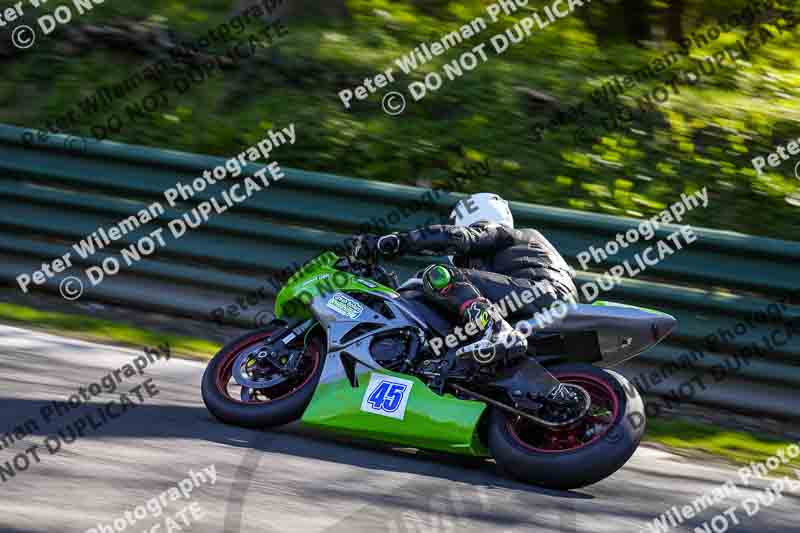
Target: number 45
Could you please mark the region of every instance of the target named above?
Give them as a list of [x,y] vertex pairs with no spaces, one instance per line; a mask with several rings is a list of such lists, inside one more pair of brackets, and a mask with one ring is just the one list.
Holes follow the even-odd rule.
[[373,392],[370,395],[367,403],[377,410],[382,410],[388,412],[393,412],[397,410],[402,402],[403,396],[408,386],[404,384],[393,383],[385,380],[380,382]]

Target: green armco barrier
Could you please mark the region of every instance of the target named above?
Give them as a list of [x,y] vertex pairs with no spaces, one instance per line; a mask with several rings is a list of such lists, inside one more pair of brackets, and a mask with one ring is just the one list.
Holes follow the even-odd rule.
[[[333,250],[354,233],[399,230],[443,221],[460,194],[355,179],[282,167],[286,177],[233,209],[211,218],[195,229],[95,285],[87,282],[83,299],[196,318],[221,320],[247,326],[254,311],[268,307],[281,282],[274,275],[289,272],[323,250]],[[626,279],[599,299],[658,309],[677,317],[680,326],[666,343],[637,359],[637,372],[659,372],[688,352],[695,354],[692,371],[703,373],[709,388],[692,397],[691,401],[800,419],[800,398],[793,391],[800,386],[800,331],[785,328],[787,323],[800,324],[800,307],[790,304],[800,300],[800,244],[696,227],[697,241],[633,279]],[[169,222],[232,185],[231,177],[170,208],[163,193],[178,182],[189,183],[208,169],[223,163],[223,158],[56,135],[26,143],[22,135],[33,131],[0,124],[0,276],[15,290],[20,290],[15,279],[22,272],[30,273],[65,253],[99,227],[108,227],[159,201],[165,212],[84,260],[73,252],[74,268],[31,290],[58,292],[60,279],[68,275],[82,276],[87,267],[96,266],[160,227],[166,229]],[[511,204],[518,226],[540,229],[559,249],[574,268],[579,269],[577,254],[590,246],[601,247],[619,233],[638,225],[641,220],[588,213],[518,202]],[[640,252],[655,241],[636,243],[603,263],[578,272],[578,283],[590,282],[612,266]],[[749,350],[757,353],[736,371],[736,379],[718,379],[720,370]],[[401,277],[409,275],[432,259],[408,258],[396,264]],[[679,227],[666,225],[655,233],[662,239]],[[679,382],[656,391],[666,396]],[[251,164],[245,171],[251,174],[265,167]],[[257,292],[258,304],[247,303]],[[776,335],[781,342],[764,343]],[[272,154],[280,163],[280,149]]]

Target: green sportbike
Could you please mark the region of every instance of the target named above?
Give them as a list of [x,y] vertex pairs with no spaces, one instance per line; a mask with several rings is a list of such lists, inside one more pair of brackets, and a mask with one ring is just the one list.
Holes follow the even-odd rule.
[[307,263],[286,282],[276,299],[273,322],[226,345],[209,363],[202,380],[202,396],[207,407],[220,421],[246,427],[269,428],[300,420],[303,424],[354,437],[421,449],[494,459],[501,470],[518,480],[558,489],[572,489],[596,483],[620,469],[637,449],[645,428],[644,402],[634,386],[620,374],[607,368],[635,356],[661,341],[675,328],[676,320],[667,314],[615,303],[576,304],[562,319],[532,333],[527,353],[512,359],[500,356],[491,361],[457,357],[454,348],[437,356],[429,342],[452,333],[453,326],[426,303],[419,280],[412,279],[398,287],[397,278],[372,259],[364,260],[351,250],[340,257],[329,251]]

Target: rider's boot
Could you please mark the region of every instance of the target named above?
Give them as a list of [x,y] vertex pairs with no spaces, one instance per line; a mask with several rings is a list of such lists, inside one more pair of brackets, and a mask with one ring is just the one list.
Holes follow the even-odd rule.
[[[472,357],[481,364],[488,364],[499,358],[513,358],[523,355],[527,350],[527,339],[523,334],[515,329],[507,322],[486,298],[478,298],[464,303],[462,314],[464,323],[468,325],[466,329],[467,335],[476,329],[478,333],[473,333],[478,339],[456,350],[456,355],[460,357]],[[469,323],[475,325],[470,327]]]

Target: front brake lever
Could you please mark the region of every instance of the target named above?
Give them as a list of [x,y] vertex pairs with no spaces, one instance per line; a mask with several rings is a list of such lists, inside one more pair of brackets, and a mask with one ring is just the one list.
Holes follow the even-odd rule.
[[357,236],[354,240],[352,245],[351,250],[352,262],[356,262],[360,256],[360,253],[363,246],[362,244],[362,240],[361,236]]

